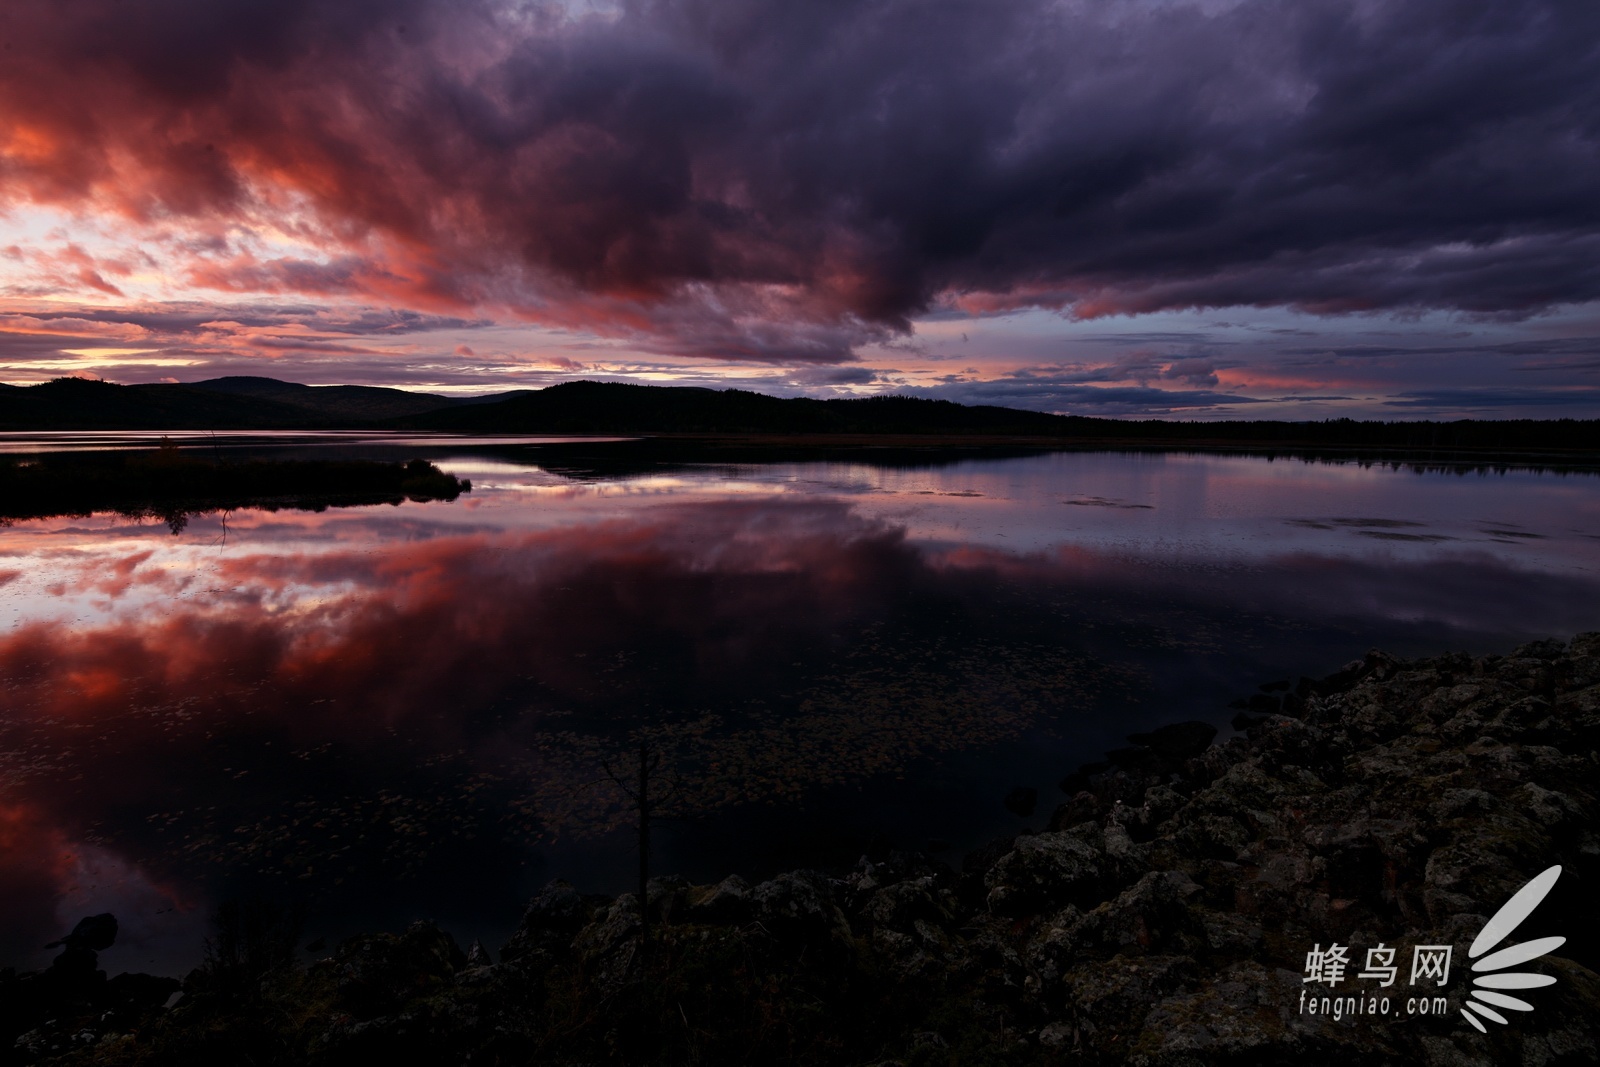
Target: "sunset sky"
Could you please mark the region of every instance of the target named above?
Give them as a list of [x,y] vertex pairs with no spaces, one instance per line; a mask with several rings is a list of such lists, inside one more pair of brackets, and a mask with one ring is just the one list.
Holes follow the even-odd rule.
[[71,373],[133,383],[253,373],[315,384],[351,382],[474,395],[581,378],[738,386],[785,394],[906,393],[1092,415],[1278,418],[1600,417],[1600,5],[1591,0],[814,0],[8,0],[0,9],[0,381],[24,385]]

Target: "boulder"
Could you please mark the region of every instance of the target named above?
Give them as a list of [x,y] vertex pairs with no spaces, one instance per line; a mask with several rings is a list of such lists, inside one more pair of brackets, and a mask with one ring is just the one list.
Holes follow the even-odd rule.
[[82,918],[70,933],[58,940],[45,945],[46,949],[61,946],[93,952],[105,951],[114,944],[118,931],[118,923],[113,914],[105,913]]
[[694,887],[689,890],[687,902],[687,916],[690,922],[711,923],[741,923],[749,920],[753,913],[750,885],[738,875],[731,875],[715,885]]
[[834,883],[820,871],[803,870],[782,874],[757,886],[750,892],[756,920],[781,943],[848,949],[852,939],[850,926],[839,904]]
[[1052,832],[1058,832],[1086,823],[1095,821],[1100,817],[1101,805],[1099,799],[1092,793],[1084,791],[1076,794],[1069,800],[1058,806],[1047,824],[1047,829]]
[[1103,897],[1105,865],[1104,840],[1099,828],[1090,824],[1063,831],[1020,837],[1014,843],[1012,850],[1000,858],[984,877],[989,909],[996,914],[1018,916],[1053,909],[1068,904],[1091,907]]
[[332,976],[336,1003],[357,1019],[369,1019],[397,1010],[407,999],[442,989],[468,961],[450,935],[430,922],[418,921],[401,934],[358,935],[341,943],[331,960],[318,965]]
[[500,954],[502,962],[511,963],[536,953],[560,955],[570,947],[575,936],[593,918],[594,908],[568,882],[558,880],[550,883],[529,903],[521,921]]

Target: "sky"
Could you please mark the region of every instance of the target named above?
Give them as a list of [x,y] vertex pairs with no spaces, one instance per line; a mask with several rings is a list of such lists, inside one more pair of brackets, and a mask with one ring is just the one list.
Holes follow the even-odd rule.
[[908,394],[1088,415],[1177,418],[1600,417],[1600,7],[1591,0],[806,0],[9,0],[0,10],[0,381],[26,385],[69,374],[130,383],[255,374],[314,384],[378,384],[470,396],[582,378],[749,388],[784,395]]

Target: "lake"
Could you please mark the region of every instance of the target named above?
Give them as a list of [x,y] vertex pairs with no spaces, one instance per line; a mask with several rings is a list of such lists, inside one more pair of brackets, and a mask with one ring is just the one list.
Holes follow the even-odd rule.
[[[1523,641],[1600,628],[1600,480],[1586,471],[1417,467],[1219,454],[1063,452],[990,458],[866,450],[830,460],[735,462],[712,455],[612,462],[628,443],[315,435],[174,435],[180,444],[243,456],[427,458],[474,485],[458,502],[302,511],[247,510],[195,517],[181,533],[107,514],[0,526],[0,936],[0,965],[43,966],[42,946],[85,914],[114,911],[124,931],[102,967],[177,973],[199,961],[209,913],[223,899],[264,900],[303,911],[306,941],[434,917],[460,940],[499,945],[530,895],[553,877],[605,894],[630,889],[638,867],[630,798],[644,745],[658,808],[651,871],[701,882],[808,866],[847,867],[868,847],[928,848],[950,863],[987,839],[1043,825],[1063,796],[1056,782],[1142,728],[1200,718],[1228,733],[1233,703],[1267,683],[1328,674],[1374,646],[1403,655],[1508,651]],[[150,435],[1,435],[0,452],[149,446]],[[1002,804],[1015,786],[1037,789],[1038,809],[1023,817]]]

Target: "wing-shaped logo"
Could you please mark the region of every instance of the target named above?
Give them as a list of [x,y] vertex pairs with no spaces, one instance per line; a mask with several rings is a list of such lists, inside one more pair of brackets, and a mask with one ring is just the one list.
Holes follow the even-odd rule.
[[1499,991],[1531,989],[1555,984],[1556,977],[1544,974],[1506,970],[1540,958],[1564,944],[1565,937],[1546,937],[1508,947],[1479,959],[1513,933],[1547,896],[1561,874],[1561,865],[1549,868],[1528,882],[1490,918],[1469,949],[1468,957],[1476,961],[1471,969],[1478,976],[1473,979],[1474,988],[1461,1014],[1478,1031],[1488,1033],[1478,1016],[1505,1025],[1509,1020],[1495,1008],[1530,1012],[1534,1005]]

